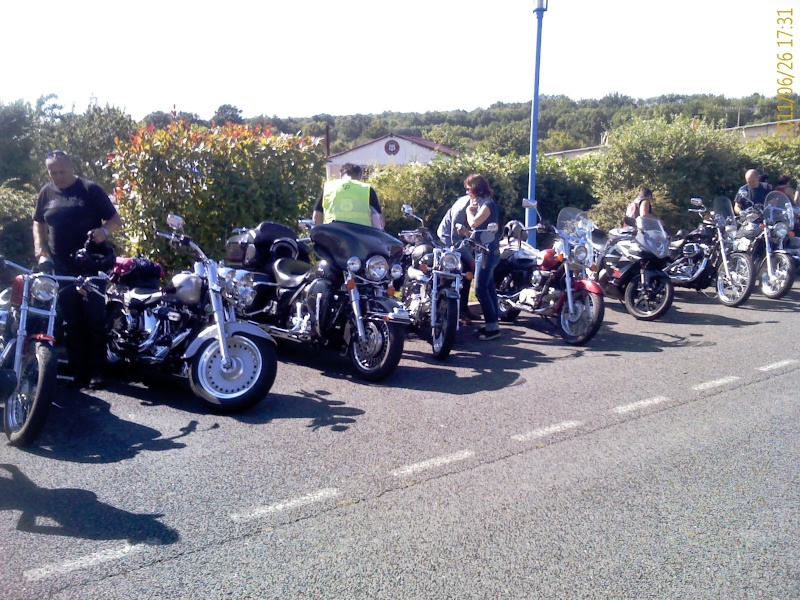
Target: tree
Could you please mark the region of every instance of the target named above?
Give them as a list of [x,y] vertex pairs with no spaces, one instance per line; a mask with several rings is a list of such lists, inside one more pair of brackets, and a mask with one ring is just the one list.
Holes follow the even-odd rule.
[[224,104],[219,107],[212,118],[212,122],[218,126],[221,126],[229,123],[236,124],[243,124],[244,120],[241,115],[241,110],[230,104]]
[[33,144],[32,136],[34,124],[33,112],[29,104],[20,100],[7,105],[0,103],[0,183],[13,178],[20,183],[29,184],[33,183],[36,170],[36,166],[32,156]]

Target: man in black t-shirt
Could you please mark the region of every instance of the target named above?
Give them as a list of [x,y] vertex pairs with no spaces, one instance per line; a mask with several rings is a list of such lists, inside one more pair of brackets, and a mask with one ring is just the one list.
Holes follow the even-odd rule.
[[[109,236],[121,226],[120,217],[105,191],[95,183],[76,176],[71,158],[61,150],[46,154],[46,165],[52,181],[40,190],[33,218],[33,233],[35,253],[38,258],[48,257],[52,259],[56,274],[67,275],[96,275],[96,269],[92,272],[75,260],[75,255],[90,238],[93,244],[104,244]],[[106,339],[104,299],[96,294],[83,295],[74,286],[64,285],[59,295],[59,305],[65,321],[68,358],[77,386],[101,387],[104,382],[102,371],[106,354]]]

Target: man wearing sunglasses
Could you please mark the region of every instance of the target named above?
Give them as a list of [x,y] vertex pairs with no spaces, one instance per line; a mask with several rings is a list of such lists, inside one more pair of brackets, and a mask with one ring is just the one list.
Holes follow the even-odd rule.
[[[121,226],[120,217],[103,188],[97,184],[76,175],[71,157],[62,150],[46,153],[45,162],[51,181],[41,189],[33,218],[33,234],[35,254],[41,261],[51,259],[56,275],[97,275],[97,270],[78,261],[79,251],[87,244],[99,249],[106,248],[108,237]],[[104,385],[103,369],[106,353],[106,339],[104,299],[97,294],[82,295],[74,286],[64,286],[59,295],[59,305],[65,320],[68,359],[76,387],[100,388]]]

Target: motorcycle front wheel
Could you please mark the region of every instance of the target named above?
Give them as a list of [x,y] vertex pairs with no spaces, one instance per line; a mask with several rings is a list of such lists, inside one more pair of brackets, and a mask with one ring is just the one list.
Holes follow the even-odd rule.
[[786,254],[780,253],[774,253],[771,257],[773,272],[773,277],[770,277],[767,268],[766,261],[763,262],[758,279],[761,289],[762,294],[769,299],[779,299],[786,295],[793,286],[795,278],[795,268],[793,259]]
[[240,333],[236,333],[226,338],[227,348],[232,364],[227,370],[223,365],[219,344],[217,338],[208,340],[193,357],[189,377],[190,386],[193,392],[204,405],[213,412],[221,414],[229,414],[241,412],[254,406],[263,400],[273,385],[277,372],[277,356],[270,342],[262,338]]
[[435,314],[430,316],[434,322],[432,326],[432,338],[431,340],[434,358],[438,360],[445,360],[449,355],[455,342],[458,324],[458,299],[441,296],[437,301]]
[[598,331],[604,318],[604,299],[602,295],[584,290],[574,290],[573,295],[573,311],[570,313],[569,304],[565,299],[559,315],[561,336],[569,345],[583,345],[592,339]]
[[716,286],[719,300],[723,305],[733,307],[739,306],[747,300],[751,294],[754,286],[755,273],[753,263],[749,255],[737,252],[731,254],[728,258],[730,277],[726,277],[724,263],[718,266]]
[[51,344],[33,341],[29,350],[23,357],[17,388],[6,402],[4,412],[4,430],[10,444],[17,447],[29,445],[38,437],[44,425],[55,394],[57,379],[57,358]]
[[352,328],[354,334],[350,341],[350,354],[352,363],[360,378],[375,382],[384,380],[395,371],[401,358],[404,346],[405,336],[405,327],[396,323],[390,323],[381,320],[363,322],[366,337],[360,338],[356,333],[356,327]]
[[634,277],[625,288],[624,303],[628,312],[638,320],[649,321],[655,320],[666,314],[673,302],[674,296],[674,285],[667,275],[658,275],[653,277],[643,286],[640,276]]

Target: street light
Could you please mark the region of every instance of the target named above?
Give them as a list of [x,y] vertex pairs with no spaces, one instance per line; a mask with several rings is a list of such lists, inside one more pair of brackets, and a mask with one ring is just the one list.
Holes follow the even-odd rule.
[[[536,0],[536,6],[533,11],[537,17],[537,28],[534,88],[532,103],[531,120],[530,155],[528,198],[522,201],[525,209],[525,227],[535,227],[537,220],[535,188],[536,178],[536,165],[538,138],[539,81],[542,26],[543,14],[548,8],[548,0]],[[529,236],[533,235],[533,241],[535,246],[535,233],[530,231]]]

